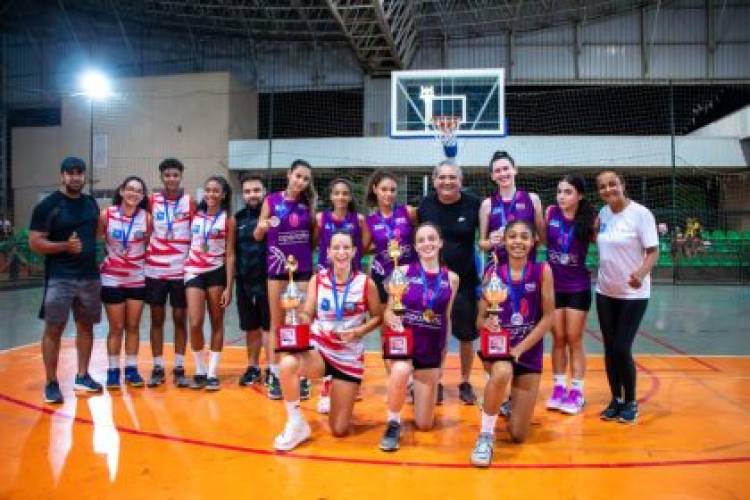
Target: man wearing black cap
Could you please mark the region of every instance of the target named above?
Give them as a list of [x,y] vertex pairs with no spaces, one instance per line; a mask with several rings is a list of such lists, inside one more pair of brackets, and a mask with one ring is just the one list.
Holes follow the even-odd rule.
[[88,367],[93,345],[93,325],[100,321],[101,312],[99,272],[96,263],[96,232],[99,209],[94,198],[82,192],[85,182],[86,165],[80,158],[68,157],[61,164],[61,188],[48,196],[35,206],[30,224],[29,245],[32,250],[45,256],[45,290],[39,317],[46,322],[42,342],[42,351],[46,374],[44,397],[46,402],[59,404],[64,401],[57,378],[57,367],[62,334],[72,308],[77,332],[76,345],[78,356],[78,367],[73,389],[88,392],[101,392],[102,386],[90,377]]

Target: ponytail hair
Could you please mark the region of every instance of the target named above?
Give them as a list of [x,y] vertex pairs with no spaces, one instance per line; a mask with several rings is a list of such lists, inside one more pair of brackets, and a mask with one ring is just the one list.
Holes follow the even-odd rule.
[[567,174],[561,180],[573,186],[574,188],[582,197],[578,204],[574,218],[575,227],[574,232],[576,238],[582,242],[587,242],[591,239],[594,229],[593,229],[595,217],[594,208],[585,195],[586,188],[585,181],[582,177],[574,174]]
[[306,161],[302,159],[295,159],[292,163],[289,169],[290,173],[300,167],[307,168],[311,173],[309,182],[306,188],[300,195],[300,201],[307,205],[311,211],[315,210],[317,203],[317,194],[314,185],[312,174],[312,166]]
[[[220,203],[220,208],[228,213],[231,208],[231,202],[232,192],[231,187],[226,179],[222,176],[212,176],[206,179],[204,186],[212,181],[216,182],[221,186],[223,195],[224,195]],[[200,202],[197,207],[198,210],[207,211],[207,204],[204,197]]]

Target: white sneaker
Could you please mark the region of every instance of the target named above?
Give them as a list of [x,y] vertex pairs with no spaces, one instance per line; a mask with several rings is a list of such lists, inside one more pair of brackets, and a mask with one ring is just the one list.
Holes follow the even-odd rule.
[[288,420],[282,433],[277,436],[274,441],[274,448],[279,451],[290,451],[309,438],[311,434],[311,429],[308,423],[303,418],[302,420],[296,421]]
[[321,414],[328,414],[330,410],[330,396],[321,396],[317,403],[317,412]]

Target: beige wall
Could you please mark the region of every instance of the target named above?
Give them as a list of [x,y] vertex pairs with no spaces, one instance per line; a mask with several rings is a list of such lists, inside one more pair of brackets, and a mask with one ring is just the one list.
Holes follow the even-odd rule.
[[[178,157],[185,165],[184,187],[194,194],[208,175],[219,174],[233,180],[227,166],[228,142],[230,137],[257,138],[257,94],[224,72],[177,75],[116,80],[113,85],[114,96],[94,104],[94,133],[107,135],[107,168],[94,168],[95,190],[114,189],[126,175],[140,175],[151,189],[160,187],[157,165],[164,157]],[[13,129],[12,163],[16,226],[26,226],[39,192],[56,188],[59,181],[59,164],[63,157],[70,155],[81,156],[89,165],[90,104],[86,97],[70,96],[62,99],[62,123],[60,127]]]

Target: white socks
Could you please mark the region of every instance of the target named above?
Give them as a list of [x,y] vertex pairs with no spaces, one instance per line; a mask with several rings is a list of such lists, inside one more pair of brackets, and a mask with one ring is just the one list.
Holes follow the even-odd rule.
[[554,386],[567,387],[567,376],[564,374],[554,374],[553,377]]
[[393,421],[399,424],[401,423],[401,417],[400,412],[393,412],[389,410],[387,412],[387,421],[389,422]]
[[289,402],[287,400],[285,403],[286,408],[289,420],[291,421],[298,422],[304,420],[300,408],[300,403],[299,398],[298,400]]
[[206,369],[203,360],[203,352],[201,351],[195,352],[194,350],[193,354],[195,363],[195,375],[206,375]]
[[494,434],[495,427],[497,419],[497,414],[493,415],[488,415],[482,409],[481,414],[481,432],[484,433]]
[[109,355],[108,358],[109,369],[114,369],[119,368],[119,362],[120,356],[118,355]]
[[217,374],[217,370],[221,354],[221,352],[211,351],[210,350],[209,357],[208,374],[208,378],[216,378]]
[[164,368],[164,360],[163,356],[155,356],[153,359],[154,368],[155,367],[157,367]]
[[280,374],[280,369],[278,364],[270,364],[269,367],[272,374],[277,378],[279,378]]
[[184,367],[184,363],[185,355],[181,354],[175,354],[175,367]]
[[137,355],[126,355],[126,367],[133,367],[137,366]]
[[577,379],[573,378],[572,381],[571,385],[571,389],[577,390],[581,393],[583,393],[584,387],[584,381],[581,379]]

